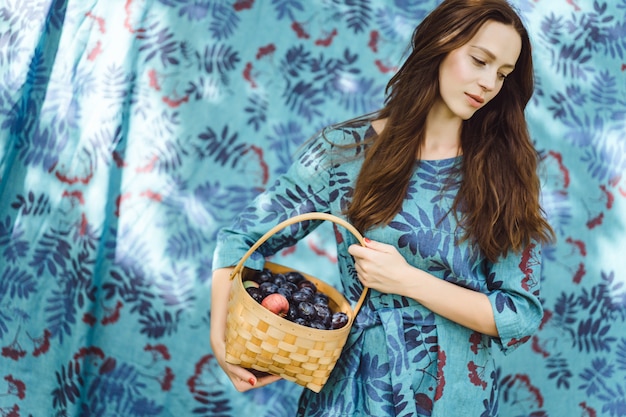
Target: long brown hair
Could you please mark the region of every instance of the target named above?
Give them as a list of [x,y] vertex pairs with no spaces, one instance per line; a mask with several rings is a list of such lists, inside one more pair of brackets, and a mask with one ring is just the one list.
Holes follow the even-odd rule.
[[529,36],[520,18],[505,0],[446,0],[429,14],[414,31],[410,54],[400,69],[387,84],[385,105],[377,114],[376,119],[386,119],[385,127],[379,135],[374,135],[355,185],[353,198],[346,211],[349,220],[360,230],[364,232],[371,227],[388,223],[401,209],[415,164],[415,159],[424,140],[427,113],[439,96],[439,66],[447,54],[468,42],[486,21],[493,20],[514,27],[521,37],[522,47],[515,69],[507,78],[501,90],[491,101],[461,125],[461,146],[463,157],[461,170],[462,184],[451,208],[464,230],[463,238],[478,244],[484,255],[492,261],[511,250],[520,251],[534,239],[544,243],[552,240],[553,232],[543,215],[539,201],[540,185],[537,173],[538,155],[531,142],[525,119],[524,110],[534,91],[534,77]]

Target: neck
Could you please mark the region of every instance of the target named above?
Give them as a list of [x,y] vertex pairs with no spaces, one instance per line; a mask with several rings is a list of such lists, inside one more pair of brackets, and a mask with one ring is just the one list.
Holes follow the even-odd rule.
[[[418,157],[425,160],[436,160],[452,158],[462,154],[460,147],[460,131],[461,123],[460,119],[451,119],[446,122],[435,119],[432,111],[427,120],[426,136]],[[372,121],[372,126],[378,135],[382,132],[386,123],[386,118]]]
[[452,115],[448,112],[442,111],[435,105],[431,110],[427,117],[426,124],[426,130],[423,144],[420,149],[419,159],[431,160],[444,159],[455,157],[462,154],[460,136],[462,121],[458,116]]

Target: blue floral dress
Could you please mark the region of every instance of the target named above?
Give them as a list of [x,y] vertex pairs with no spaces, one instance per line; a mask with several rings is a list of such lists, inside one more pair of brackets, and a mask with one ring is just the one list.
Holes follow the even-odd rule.
[[[459,244],[457,225],[453,215],[447,215],[458,188],[457,176],[462,157],[441,160],[417,162],[402,209],[388,225],[367,231],[366,236],[374,240],[395,245],[410,264],[442,279],[486,294],[491,302],[499,334],[498,338],[489,337],[454,323],[432,312],[414,300],[372,290],[357,317],[341,356],[328,381],[319,393],[304,389],[298,408],[298,416],[308,417],[371,416],[497,416],[498,375],[491,353],[492,346],[496,346],[506,354],[529,339],[539,326],[543,313],[539,298],[540,246],[533,243],[521,253],[510,253],[494,264],[483,258],[478,250],[467,242]],[[214,269],[235,265],[254,242],[274,225],[290,217],[307,212],[326,212],[342,217],[342,210],[352,194],[353,182],[360,169],[362,148],[358,146],[337,152],[337,146],[358,143],[374,131],[368,123],[348,127],[330,128],[310,142],[291,167],[271,188],[257,197],[232,226],[220,232],[213,262]],[[339,268],[344,294],[354,304],[363,291],[346,248],[357,240],[342,227],[335,227]],[[293,244],[319,225],[315,220],[293,225],[276,234],[259,248],[245,265],[260,270],[265,257]]]

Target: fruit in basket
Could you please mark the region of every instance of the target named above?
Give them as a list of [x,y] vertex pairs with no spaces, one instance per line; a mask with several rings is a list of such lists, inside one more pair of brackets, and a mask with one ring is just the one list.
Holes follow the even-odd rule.
[[298,304],[297,309],[299,316],[306,320],[312,321],[315,317],[316,312],[314,306],[310,302],[306,301],[303,301]]
[[[247,279],[244,283],[246,290],[256,301],[275,314],[295,323],[312,328],[328,330],[338,329],[348,324],[348,315],[342,311],[334,312],[330,309],[328,295],[318,291],[315,284],[296,271],[289,271],[285,273],[274,273],[268,269],[261,270],[253,277]],[[259,286],[254,285],[248,282],[253,282]]]
[[246,288],[247,293],[256,301],[259,303],[261,303],[265,296],[261,290],[259,288],[255,287],[250,287]]
[[334,329],[338,329],[343,327],[347,324],[348,320],[348,315],[342,312],[337,312],[332,315],[331,324],[331,328]]
[[286,297],[281,294],[277,293],[273,293],[268,295],[262,300],[261,305],[269,310],[273,313],[278,315],[282,317],[286,316],[289,310],[289,303]]

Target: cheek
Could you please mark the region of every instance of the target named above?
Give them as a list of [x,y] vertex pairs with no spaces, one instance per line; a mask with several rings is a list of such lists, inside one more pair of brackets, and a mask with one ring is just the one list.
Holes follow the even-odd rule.
[[446,84],[457,83],[461,82],[462,83],[468,81],[471,77],[471,68],[468,68],[468,65],[458,56],[449,56],[447,60],[442,63],[440,74],[440,82],[445,82]]

